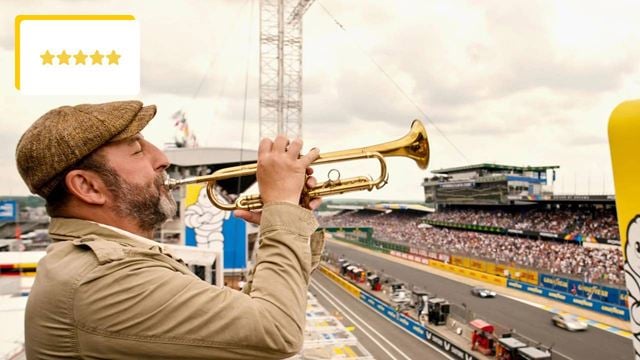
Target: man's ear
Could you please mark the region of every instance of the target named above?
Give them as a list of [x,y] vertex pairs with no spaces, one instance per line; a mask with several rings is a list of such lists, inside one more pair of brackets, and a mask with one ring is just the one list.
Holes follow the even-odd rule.
[[65,184],[70,194],[76,197],[80,200],[87,203],[95,205],[104,205],[107,200],[107,188],[101,178],[95,172],[84,170],[71,170],[65,177]]

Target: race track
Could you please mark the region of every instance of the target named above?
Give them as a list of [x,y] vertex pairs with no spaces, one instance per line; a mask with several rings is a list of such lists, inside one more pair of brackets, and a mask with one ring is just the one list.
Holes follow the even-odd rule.
[[339,319],[342,324],[348,327],[353,326],[353,334],[358,338],[358,342],[364,346],[377,360],[389,359],[394,360],[429,359],[438,360],[448,358],[406,332],[351,295],[323,274],[318,271],[313,274],[310,290],[324,308],[334,316]]
[[625,360],[632,359],[633,350],[631,340],[590,326],[587,332],[573,333],[557,328],[551,324],[551,313],[499,295],[493,299],[483,299],[475,297],[470,294],[471,286],[445,278],[411,267],[348,247],[335,242],[329,242],[327,246],[327,251],[340,255],[374,269],[383,269],[385,273],[403,281],[429,290],[453,303],[460,304],[464,303],[474,312],[485,319],[509,327],[526,336],[547,345],[553,344],[553,350],[569,358],[577,360],[598,360],[602,359],[613,360]]

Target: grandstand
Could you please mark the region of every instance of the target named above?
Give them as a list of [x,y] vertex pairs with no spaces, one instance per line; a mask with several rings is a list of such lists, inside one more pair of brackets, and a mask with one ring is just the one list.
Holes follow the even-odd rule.
[[425,178],[423,182],[426,203],[433,206],[470,204],[481,205],[502,205],[511,204],[527,196],[547,196],[553,194],[553,184],[555,180],[555,170],[559,166],[547,166],[525,167],[482,163],[475,165],[464,166],[430,171],[435,175],[430,178]]
[[[553,274],[568,276],[592,282],[620,285],[625,284],[622,268],[622,254],[619,246],[609,246],[598,248],[583,246],[579,242],[556,239],[532,239],[507,233],[503,234],[478,231],[472,226],[462,229],[442,223],[425,226],[431,216],[441,218],[447,214],[436,213],[426,215],[413,211],[393,211],[388,213],[368,210],[353,211],[351,210],[329,217],[321,217],[321,225],[327,227],[372,227],[374,239],[408,246],[415,253],[427,251],[450,255],[462,255],[503,264],[516,265]],[[490,228],[489,224],[475,223],[478,230]],[[486,218],[486,214],[479,210],[477,218]],[[597,227],[601,222],[593,221]],[[467,210],[466,215],[474,214]],[[526,221],[518,224],[524,225]]]
[[515,166],[484,163],[432,171],[434,176],[424,179],[425,203],[420,206],[395,206],[388,204],[380,204],[352,207],[341,204],[343,211],[321,219],[321,224],[326,227],[369,227],[372,241],[389,242],[388,248],[404,247],[407,252],[415,254],[434,254],[441,259],[462,258],[477,264],[495,264],[505,270],[511,267],[513,273],[526,274],[530,271],[551,276],[563,276],[585,282],[622,288],[624,284],[623,264],[615,206],[615,197],[611,195],[554,195],[553,190],[557,166]]

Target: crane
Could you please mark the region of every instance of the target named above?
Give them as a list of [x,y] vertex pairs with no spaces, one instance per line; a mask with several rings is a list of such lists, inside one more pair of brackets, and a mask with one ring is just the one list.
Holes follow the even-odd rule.
[[259,106],[260,138],[267,137],[272,138],[279,134],[283,134],[290,138],[302,137],[302,17],[315,0],[260,0],[260,85]]

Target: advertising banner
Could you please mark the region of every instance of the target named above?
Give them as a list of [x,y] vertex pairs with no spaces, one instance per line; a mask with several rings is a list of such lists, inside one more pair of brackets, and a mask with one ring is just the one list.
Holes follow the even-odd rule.
[[519,268],[518,270],[520,274],[520,281],[521,281],[536,285],[539,283],[539,275],[537,271]]
[[558,291],[554,291],[546,288],[531,285],[513,280],[507,280],[507,287],[530,293],[584,308],[624,320],[629,320],[630,318],[629,310],[624,306],[614,305],[595,300],[578,297],[568,293]]
[[224,265],[224,270],[238,270],[247,268],[247,238],[246,223],[241,219],[235,217],[232,212],[220,210],[212,205],[206,194],[206,186],[202,184],[191,184],[186,187],[184,203],[183,221],[185,225],[184,245],[210,248],[223,253]]
[[0,222],[14,222],[18,221],[18,206],[17,201],[13,200],[0,200]]
[[468,265],[467,267],[474,270],[487,273],[487,262],[475,259],[468,259]]
[[443,270],[461,275],[467,277],[502,286],[506,286],[506,279],[502,277],[477,271],[459,266],[444,263],[437,261],[430,261],[429,265]]
[[569,293],[577,297],[584,298],[590,300],[595,300],[616,305],[626,305],[626,298],[627,294],[626,290],[620,289],[613,287],[596,284],[549,274],[541,274],[539,286],[553,290]]
[[458,256],[451,256],[450,261],[451,259],[450,263],[453,265],[464,267],[464,262],[462,257]]

